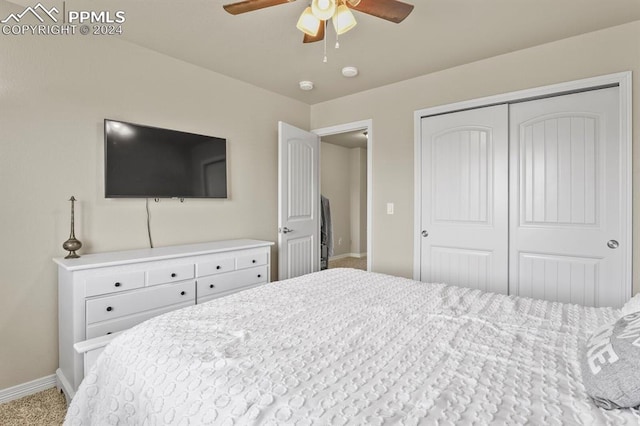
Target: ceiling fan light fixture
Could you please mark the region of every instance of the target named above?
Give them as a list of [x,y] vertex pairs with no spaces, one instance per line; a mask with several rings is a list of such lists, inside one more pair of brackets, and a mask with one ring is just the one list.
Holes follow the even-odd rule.
[[321,22],[312,12],[311,7],[307,7],[303,12],[300,17],[297,23],[296,27],[301,31],[313,37],[317,35],[320,27]]
[[336,9],[336,4],[335,0],[312,0],[311,7],[312,13],[320,20],[326,21],[327,20],[334,16]]
[[345,4],[342,4],[337,7],[336,12],[332,19],[333,25],[335,30],[338,35],[342,35],[357,25],[357,23],[354,16],[349,9]]

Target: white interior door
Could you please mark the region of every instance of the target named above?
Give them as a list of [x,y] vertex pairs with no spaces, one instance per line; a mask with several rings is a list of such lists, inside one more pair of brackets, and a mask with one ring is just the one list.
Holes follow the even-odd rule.
[[319,270],[320,249],[319,229],[320,225],[319,212],[320,193],[319,186],[319,169],[320,139],[318,135],[303,130],[279,121],[279,199],[278,203],[279,209],[278,219],[279,235],[278,241],[279,275],[280,280],[291,278]]
[[615,87],[513,104],[510,111],[511,188],[510,199],[510,294],[594,306],[620,306],[630,295],[625,286],[623,262],[625,244],[630,244],[622,216],[621,194],[625,192],[621,153],[619,107],[619,88]]
[[422,174],[421,221],[422,227],[420,280],[428,282],[439,282],[507,294],[508,287],[508,105],[494,106],[430,117],[422,118]]

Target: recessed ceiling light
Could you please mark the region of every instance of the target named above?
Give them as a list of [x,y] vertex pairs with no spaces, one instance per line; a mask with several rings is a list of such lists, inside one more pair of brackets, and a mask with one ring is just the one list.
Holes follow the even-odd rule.
[[347,66],[342,69],[342,75],[349,78],[354,77],[358,75],[358,70],[356,67],[352,66]]
[[300,81],[299,84],[300,89],[305,91],[309,91],[313,89],[314,87],[314,83],[311,81]]

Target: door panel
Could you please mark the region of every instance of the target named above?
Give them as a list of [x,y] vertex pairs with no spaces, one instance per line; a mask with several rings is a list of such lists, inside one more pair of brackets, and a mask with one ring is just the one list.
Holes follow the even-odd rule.
[[520,252],[518,266],[519,274],[517,295],[554,301],[579,304],[589,306],[595,306],[598,292],[602,290],[600,287],[599,272],[601,260],[578,257],[562,256]]
[[599,117],[561,114],[562,116],[544,117],[520,124],[521,188],[523,192],[521,196],[522,207],[520,221],[521,225],[533,225],[537,224],[566,226],[573,225],[596,225],[597,211],[598,207],[596,198],[598,175],[601,171],[597,160],[596,129],[600,122]]
[[279,121],[279,229],[279,280],[291,278],[319,270],[319,204],[320,199],[319,184],[319,136]]
[[421,242],[421,281],[441,282],[502,293],[508,293],[508,216],[507,129],[508,107],[504,105],[490,107],[425,118],[422,119],[422,216],[421,220],[423,235]]
[[287,274],[289,278],[306,274],[313,271],[313,263],[314,249],[319,243],[311,236],[303,236],[305,237],[291,238],[287,239],[288,266],[288,270]]
[[510,292],[517,295],[538,297],[550,300],[567,301],[593,306],[621,306],[625,298],[622,262],[623,250],[609,248],[606,243],[610,240],[624,241],[621,216],[621,193],[618,88],[609,88],[514,104],[510,108],[510,185]]
[[493,255],[491,251],[486,251],[462,249],[454,249],[446,247],[439,247],[431,245],[431,249],[432,281],[445,283],[458,286],[475,288],[486,291],[491,291]]
[[433,136],[432,141],[433,145],[432,150],[433,183],[432,187],[433,199],[433,216],[436,223],[448,222],[481,223],[486,224],[490,217],[490,206],[491,188],[489,184],[492,172],[488,159],[492,152],[491,135],[489,129],[466,126],[455,127]]

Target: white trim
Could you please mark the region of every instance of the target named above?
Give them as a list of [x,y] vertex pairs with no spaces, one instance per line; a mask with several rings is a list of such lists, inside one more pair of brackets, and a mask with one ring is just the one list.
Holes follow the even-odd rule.
[[358,121],[339,125],[316,129],[311,131],[320,136],[325,136],[359,130],[366,130],[368,138],[367,143],[367,253],[372,254],[367,257],[367,270],[372,271],[373,255],[373,236],[373,220],[372,216],[373,194],[372,185],[373,165],[373,139],[374,141],[372,118],[366,120]]
[[586,90],[600,87],[613,86],[617,86],[624,87],[631,82],[631,71],[623,72],[566,82],[506,93],[449,104],[422,109],[414,112],[414,117],[422,117],[452,112],[462,110],[483,107],[497,104],[518,102],[530,99]]
[[421,143],[422,137],[421,123],[423,117],[422,110],[414,111],[414,238],[413,251],[414,255],[413,266],[413,280],[421,281],[421,228],[421,205],[422,183],[422,169],[421,165],[422,157]]
[[46,390],[56,386],[56,375],[55,374],[44,377],[28,382],[0,390],[0,404],[8,402]]
[[632,272],[633,263],[632,254],[632,178],[632,72],[628,71],[528,89],[422,109],[414,112],[414,256],[413,275],[416,280],[420,280],[420,235],[421,209],[420,196],[422,191],[421,184],[421,144],[422,136],[421,121],[423,117],[468,109],[476,108],[505,103],[512,103],[532,99],[610,86],[618,86],[620,95],[619,105],[620,109],[620,139],[622,144],[621,155],[625,155],[626,159],[621,162],[621,175],[625,182],[627,190],[621,194],[621,216],[622,224],[626,225],[627,234],[621,237],[621,249],[625,250],[623,266],[626,288],[625,292],[631,297],[633,291]]
[[333,256],[328,259],[329,261],[333,261],[341,259],[350,257],[357,258],[362,258],[367,256],[367,255],[366,251],[365,253],[347,253],[334,256]]
[[632,128],[632,72],[620,73],[619,84],[619,95],[621,124],[620,131],[620,137],[623,144],[620,155],[625,156],[621,162],[623,169],[621,172],[621,177],[626,185],[627,191],[621,194],[621,205],[622,203],[621,219],[627,231],[623,241],[625,251],[623,265],[625,284],[628,295],[626,299],[621,301],[621,307],[633,294],[633,191]]

